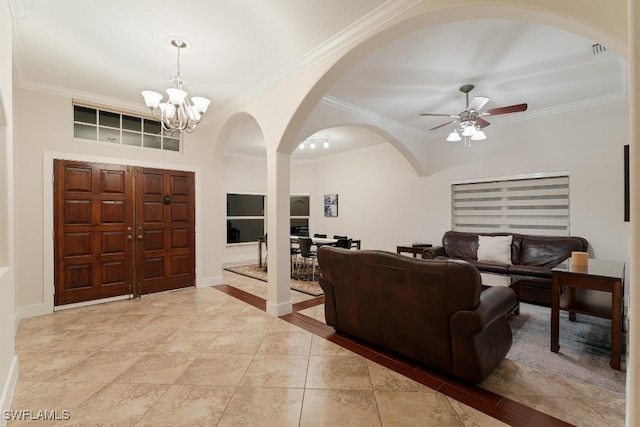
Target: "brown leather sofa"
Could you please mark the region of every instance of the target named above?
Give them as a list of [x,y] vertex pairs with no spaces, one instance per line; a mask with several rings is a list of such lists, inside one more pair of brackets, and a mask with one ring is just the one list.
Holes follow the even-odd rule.
[[496,286],[481,293],[481,282],[479,270],[467,262],[450,260],[443,261],[416,259],[389,252],[369,250],[352,251],[323,245],[317,253],[321,273],[320,284],[325,293],[325,321],[340,333],[348,334],[415,361],[434,371],[472,383],[478,383],[485,379],[505,357],[512,344],[512,332],[505,315],[516,304],[516,295],[510,288]]
[[[537,236],[512,233],[478,233],[447,231],[443,237],[441,247],[426,248],[423,252],[423,259],[459,259],[467,261],[477,267],[480,271],[520,277],[520,301],[549,306],[551,302],[551,269],[569,257],[572,251],[587,251],[588,243],[584,238],[578,237],[546,236]],[[511,264],[481,261],[477,260],[478,240],[479,235],[488,236],[512,236],[511,251]]]

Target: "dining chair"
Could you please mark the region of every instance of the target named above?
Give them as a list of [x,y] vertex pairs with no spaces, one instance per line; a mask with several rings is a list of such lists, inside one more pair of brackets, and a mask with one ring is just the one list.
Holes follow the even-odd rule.
[[[311,249],[312,245],[312,239],[308,237],[298,237],[299,247],[300,251],[300,255],[304,261],[310,259],[312,264],[312,281],[315,281],[315,262],[317,258],[316,252]],[[299,276],[300,265],[298,263],[298,274]]]
[[346,239],[349,237],[345,235],[334,235],[333,238],[336,239]]
[[335,244],[335,246],[341,248],[350,249],[352,244],[352,239],[340,238],[339,238]]
[[316,233],[315,232],[314,237],[321,238],[327,238],[327,234],[324,234]]

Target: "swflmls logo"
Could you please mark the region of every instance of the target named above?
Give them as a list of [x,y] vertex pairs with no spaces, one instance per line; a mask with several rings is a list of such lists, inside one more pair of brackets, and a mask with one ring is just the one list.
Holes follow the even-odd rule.
[[66,410],[59,411],[57,410],[40,410],[36,411],[30,410],[3,410],[3,420],[21,420],[40,421],[44,420],[55,421],[70,420],[70,411]]

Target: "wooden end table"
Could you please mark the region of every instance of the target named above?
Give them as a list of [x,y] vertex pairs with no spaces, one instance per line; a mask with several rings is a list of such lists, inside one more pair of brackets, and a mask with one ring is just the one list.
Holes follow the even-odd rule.
[[[611,320],[611,354],[610,365],[613,369],[620,370],[621,344],[623,325],[623,314],[624,276],[625,266],[624,262],[595,259],[589,259],[587,266],[576,266],[571,264],[571,257],[552,269],[551,343],[551,352],[559,352],[559,310],[569,311],[569,319],[573,321],[576,313],[603,318]],[[567,288],[561,295],[560,291],[563,286]]]
[[433,246],[430,244],[422,244],[420,245],[411,245],[397,246],[397,254],[406,253],[412,253],[414,258],[417,258],[417,254],[422,256],[422,254],[425,248],[428,248]]

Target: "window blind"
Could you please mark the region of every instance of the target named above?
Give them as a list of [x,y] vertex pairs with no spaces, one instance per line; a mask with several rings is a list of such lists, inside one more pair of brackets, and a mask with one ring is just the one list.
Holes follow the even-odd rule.
[[458,231],[483,232],[509,232],[525,234],[569,236],[569,175],[548,177],[503,179],[491,181],[456,183],[452,184],[452,229]]

